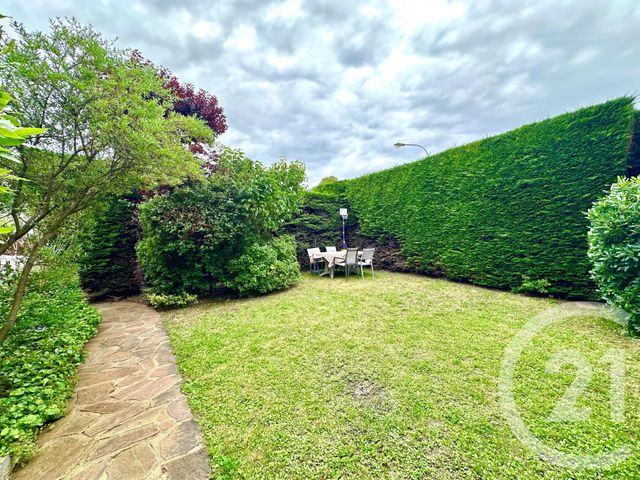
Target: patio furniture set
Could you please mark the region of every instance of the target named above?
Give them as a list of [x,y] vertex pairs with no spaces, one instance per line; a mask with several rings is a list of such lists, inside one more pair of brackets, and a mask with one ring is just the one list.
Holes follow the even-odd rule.
[[364,278],[364,268],[369,266],[373,277],[374,273],[373,263],[375,248],[365,248],[361,250],[357,248],[349,248],[337,251],[336,247],[326,246],[324,252],[319,248],[308,248],[307,252],[309,256],[310,268],[310,272],[319,273],[320,276],[329,275],[333,280],[336,268],[343,268],[345,272],[345,279],[348,279],[349,275],[354,272]]

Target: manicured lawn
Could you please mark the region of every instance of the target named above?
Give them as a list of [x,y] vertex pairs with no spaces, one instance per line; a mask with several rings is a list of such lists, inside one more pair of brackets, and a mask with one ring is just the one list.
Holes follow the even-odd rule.
[[[558,302],[416,276],[381,272],[373,279],[328,279],[305,275],[300,285],[288,291],[255,299],[218,301],[166,314],[166,323],[185,381],[184,389],[203,432],[216,478],[633,478],[640,476],[640,459],[637,454],[608,470],[571,471],[542,461],[519,442],[506,423],[499,401],[498,381],[503,350],[526,321]],[[546,444],[563,451],[582,454],[603,452],[624,444],[637,445],[640,428],[640,342],[625,336],[620,326],[593,314],[582,314],[543,330],[525,350],[516,367],[514,389],[518,409],[534,434]],[[548,373],[545,366],[551,355],[562,349],[576,349],[590,361],[594,378],[578,400],[577,407],[591,406],[592,414],[584,423],[548,423],[549,413],[574,379],[576,369],[568,364],[558,373]],[[626,415],[624,423],[612,422],[609,404],[610,368],[600,358],[611,348],[623,349],[626,356]]]

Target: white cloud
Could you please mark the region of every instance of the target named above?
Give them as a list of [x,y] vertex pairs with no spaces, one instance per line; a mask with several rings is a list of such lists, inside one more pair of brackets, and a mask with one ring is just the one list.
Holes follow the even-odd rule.
[[306,161],[312,185],[325,176],[351,177],[420,158],[420,149],[393,149],[395,141],[425,144],[431,153],[578,107],[638,91],[640,75],[640,45],[637,41],[640,8],[636,0],[537,0],[387,0],[358,1],[354,0],[220,0],[215,2],[155,0],[103,0],[99,2],[34,0],[27,3],[16,0],[3,0],[2,11],[25,23],[30,28],[46,29],[48,16],[75,16],[82,22],[91,23],[109,38],[118,37],[120,46],[139,49],[154,62],[168,66],[177,76],[217,95],[228,116],[229,131],[219,140],[243,149],[252,157],[270,163],[281,155]]

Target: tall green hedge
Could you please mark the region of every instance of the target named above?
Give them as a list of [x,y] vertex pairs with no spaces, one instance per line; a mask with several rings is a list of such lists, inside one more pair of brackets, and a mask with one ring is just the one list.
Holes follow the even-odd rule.
[[137,265],[135,250],[135,246],[139,236],[139,227],[136,215],[136,204],[140,199],[137,195],[132,195],[128,197],[112,197],[96,210],[79,236],[82,254],[79,260],[79,271],[82,287],[91,297],[98,298],[109,296],[128,296],[138,293],[140,289],[139,281],[136,277]]
[[436,274],[492,287],[512,288],[521,286],[526,281],[545,280],[549,282],[548,292],[570,297],[591,297],[595,288],[588,274],[586,211],[618,177],[629,173],[631,166],[631,148],[634,125],[633,98],[625,97],[522,127],[509,132],[446,151],[416,162],[339,183],[358,218],[363,233],[374,237],[391,236],[399,240],[403,254],[414,271]]

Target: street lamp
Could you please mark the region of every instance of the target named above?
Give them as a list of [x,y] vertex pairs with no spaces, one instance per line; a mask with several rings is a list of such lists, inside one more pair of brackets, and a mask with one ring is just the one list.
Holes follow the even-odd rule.
[[422,148],[425,152],[428,157],[429,155],[429,154],[427,150],[424,146],[417,144],[407,143],[403,143],[399,142],[394,144],[394,147],[397,148],[408,146],[414,146]]
[[342,218],[342,248],[345,249],[347,248],[346,238],[345,231],[345,222],[348,216],[348,213],[346,208],[339,208],[339,213]]

